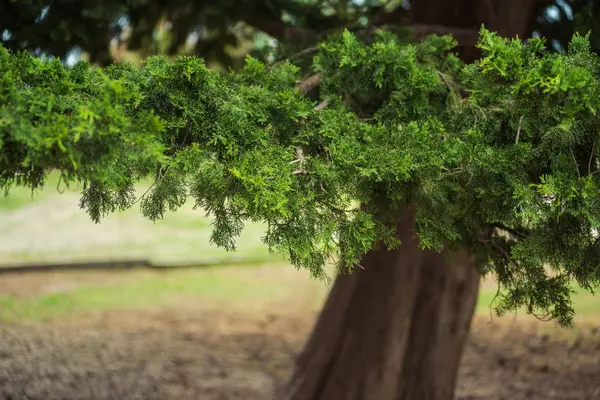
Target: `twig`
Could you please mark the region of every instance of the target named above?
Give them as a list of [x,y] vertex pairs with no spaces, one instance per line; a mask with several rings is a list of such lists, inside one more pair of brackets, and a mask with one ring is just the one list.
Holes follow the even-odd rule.
[[[296,152],[296,157],[298,157],[288,164],[292,164],[299,163],[301,167],[304,163],[305,159],[303,152],[303,150],[300,146],[296,146],[295,148]],[[303,169],[300,169],[293,171],[292,175],[308,175],[309,173],[307,170]]]
[[515,235],[515,236],[526,237],[527,234],[523,232],[521,232],[516,229],[508,227],[500,223],[493,223],[492,226],[506,231]]
[[480,239],[479,242],[486,244],[490,244],[494,247],[498,249],[503,255],[508,263],[514,263],[509,253],[498,244],[496,243],[492,240],[484,239]]
[[596,142],[594,140],[593,145],[590,155],[588,163],[588,175],[592,174],[591,173],[591,169],[592,161],[594,156],[595,150],[595,146]]
[[330,102],[330,100],[329,99],[325,99],[313,108],[314,111],[319,111],[325,108]]
[[508,276],[507,276],[509,280],[513,286],[516,286],[511,272],[509,271],[508,270],[508,266],[512,264],[513,265],[517,267],[518,267],[518,264],[513,260],[512,259],[509,253],[497,243],[492,240],[483,239],[479,239],[479,242],[485,244],[489,244],[499,250],[502,254],[507,264],[507,270]]
[[458,167],[451,170],[447,170],[447,173],[446,171],[441,175],[447,176],[457,174],[462,172],[465,171],[464,167]]
[[451,91],[454,89],[446,77],[441,71],[437,70],[436,71],[437,73],[443,81],[448,89]]
[[144,193],[131,204],[131,208],[132,207],[141,201],[156,185],[158,183],[162,180],[164,175],[163,171],[164,173],[162,165],[159,169],[158,175],[152,184],[148,187]]
[[279,65],[305,55],[309,55],[309,54],[317,52],[320,48],[317,46],[312,46],[307,48],[306,48],[288,57],[277,61],[272,64],[272,67]]
[[570,153],[572,158],[574,162],[578,177],[581,178],[581,175],[579,170],[579,166],[578,164],[574,153],[572,147],[570,149]]
[[[65,176],[64,171],[61,170],[61,174],[60,174],[56,189],[59,194],[63,194],[69,187],[68,183],[66,180]],[[65,183],[65,187],[64,189],[60,189],[60,185],[62,181],[63,182]]]
[[518,144],[520,136],[521,130],[522,121],[524,116],[522,115],[519,120],[519,122],[516,136],[515,143],[516,144]]
[[320,73],[316,73],[297,83],[296,88],[298,90],[302,93],[306,93],[310,91],[319,85],[322,76]]
[[[161,182],[164,176],[165,176],[164,173],[168,170],[169,166],[167,166],[163,171],[163,166],[161,165],[158,172],[158,176],[156,178],[143,194],[131,204],[131,207],[135,205],[141,201],[157,184]],[[182,150],[185,144],[189,134],[187,131],[182,141],[178,146],[178,151]]]
[[497,289],[495,294],[491,302],[490,301],[489,312],[490,319],[488,323],[488,324],[492,323],[493,318],[492,313],[492,306],[496,301],[500,295],[501,289],[501,283],[499,282],[497,282]]
[[296,159],[293,160],[288,164],[303,163],[305,159],[303,152],[303,150],[300,146],[296,146],[295,149],[296,155]]

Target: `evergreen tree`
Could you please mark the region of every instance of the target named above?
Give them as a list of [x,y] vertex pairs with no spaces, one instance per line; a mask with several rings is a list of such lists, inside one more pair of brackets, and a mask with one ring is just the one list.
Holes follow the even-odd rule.
[[[0,39],[9,50],[28,49],[39,55],[50,55],[64,59],[71,51],[85,51],[93,62],[108,66],[115,54],[110,54],[116,43],[147,56],[158,52],[170,55],[185,53],[198,55],[209,61],[217,61],[226,65],[243,66],[243,55],[232,53],[228,47],[249,47],[258,57],[262,44],[255,46],[251,43],[266,34],[278,41],[278,56],[284,57],[319,43],[329,33],[346,28],[352,31],[371,30],[376,26],[399,30],[409,26],[418,38],[427,33],[452,33],[461,45],[472,46],[477,38],[477,31],[482,23],[503,35],[528,37],[535,31],[548,39],[548,46],[558,45],[565,49],[574,32],[579,31],[584,34],[595,26],[599,9],[597,0],[484,0],[422,0],[410,2],[406,0],[194,0],[160,1],[140,0],[132,1],[110,0],[95,2],[80,0],[0,0]],[[594,35],[591,39],[594,50],[598,48],[598,39]]]
[[[522,307],[534,314],[572,324],[571,283],[593,290],[600,279],[600,213],[597,117],[600,63],[590,44],[595,38],[575,35],[562,52],[552,52],[544,39],[505,39],[501,36],[529,37],[541,1],[485,2],[492,9],[484,18],[480,7],[466,1],[440,2],[434,11],[411,5],[412,32],[454,32],[461,45],[448,36],[428,36],[412,45],[404,31],[351,26],[319,38],[299,55],[270,66],[249,56],[241,70],[222,73],[209,70],[201,59],[190,56],[148,58],[141,68],[124,63],[101,68],[82,62],[68,68],[57,59],[41,60],[26,53],[0,49],[0,185],[7,191],[14,185],[41,187],[49,170],[60,170],[62,182],[83,181],[81,205],[94,220],[135,203],[133,183],[151,173],[157,180],[141,201],[142,213],[153,220],[177,209],[189,198],[216,218],[211,241],[232,250],[245,221],[266,221],[265,243],[317,278],[327,279],[322,267],[333,260],[338,272],[327,302],[297,363],[285,394],[285,399],[422,399],[445,400],[453,397],[457,369],[476,301],[480,275],[493,274],[500,284],[496,307],[499,314]],[[381,12],[371,27],[384,26],[395,10]],[[578,17],[582,26],[592,21],[590,9]],[[472,30],[483,22],[494,32]]]

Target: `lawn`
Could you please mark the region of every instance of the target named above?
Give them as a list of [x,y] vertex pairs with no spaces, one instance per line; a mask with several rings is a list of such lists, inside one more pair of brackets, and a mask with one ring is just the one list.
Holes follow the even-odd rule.
[[290,294],[301,292],[311,295],[315,310],[327,287],[322,283],[309,279],[307,272],[299,271],[288,265],[274,263],[270,264],[249,264],[244,266],[192,268],[164,271],[146,271],[142,270],[106,272],[77,272],[0,277],[0,300],[0,319],[6,322],[27,320],[31,321],[106,310],[131,309],[151,309],[178,305],[201,304],[206,308],[226,307],[233,304],[242,305],[247,308],[267,302],[289,300]]
[[[124,212],[115,213],[103,219],[99,225],[93,223],[85,212],[78,207],[79,195],[76,185],[60,195],[56,190],[58,175],[54,174],[49,177],[48,186],[32,195],[27,189],[14,188],[8,197],[0,197],[0,265],[28,263],[57,263],[99,260],[147,259],[159,263],[189,264],[249,260],[255,261],[280,261],[281,257],[271,255],[261,241],[266,226],[255,223],[248,223],[239,239],[237,252],[229,252],[210,244],[212,218],[206,216],[202,210],[194,209],[193,202],[188,202],[177,212],[165,214],[165,218],[154,223],[142,217],[138,205]],[[142,182],[135,188],[139,195],[145,192],[150,183]]]
[[46,198],[57,195],[56,185],[58,181],[59,174],[54,173],[49,176],[48,182],[50,183],[49,186],[34,191],[23,187],[16,187],[11,189],[8,196],[4,193],[0,194],[0,213],[13,211],[27,206],[36,202],[42,201]]
[[[39,273],[23,276],[10,276],[0,277],[0,309],[0,319],[6,322],[26,320],[33,321],[78,314],[123,309],[148,309],[191,304],[201,304],[207,308],[228,307],[232,305],[242,305],[246,308],[258,307],[262,304],[291,301],[292,296],[300,296],[306,306],[316,311],[328,289],[324,283],[310,279],[308,272],[296,269],[284,263],[248,263],[244,265],[192,268],[163,271],[138,270],[105,272],[68,272],[48,274]],[[578,319],[586,320],[600,318],[600,303],[596,296],[578,289],[573,297]],[[484,285],[479,297],[477,312],[483,316],[493,315],[490,305],[496,293],[491,285]]]

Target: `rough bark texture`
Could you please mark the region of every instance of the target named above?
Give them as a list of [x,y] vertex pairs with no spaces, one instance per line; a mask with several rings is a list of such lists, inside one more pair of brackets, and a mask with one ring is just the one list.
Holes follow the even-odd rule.
[[[381,247],[370,251],[361,262],[364,270],[356,269],[353,274],[337,277],[325,306],[304,349],[299,357],[284,398],[290,400],[453,400],[458,368],[475,307],[479,283],[479,276],[473,260],[464,252],[457,253],[421,251],[414,236],[414,215],[408,212],[398,224],[398,234],[403,244],[393,252]],[[543,0],[420,0],[411,2],[412,21],[417,24],[446,26],[452,28],[477,29],[483,24],[489,29],[509,37],[529,37],[536,16],[547,1]],[[480,56],[474,47],[462,45],[458,50],[463,61],[470,62]]]
[[405,359],[405,367],[401,390],[403,395],[395,399],[452,399],[454,392],[459,364],[470,327],[470,323],[475,309],[479,284],[479,274],[472,259],[464,252],[449,255],[426,252],[420,271],[420,277],[411,326],[411,340]]
[[[411,2],[411,13],[415,23],[447,26],[452,28],[479,29],[483,23],[487,29],[497,32],[502,36],[509,37],[519,36],[523,38],[530,36],[536,19],[540,14],[542,9],[553,2],[549,0],[420,0]],[[458,51],[463,61],[470,62],[479,57],[479,50],[468,44],[460,46]]]
[[362,261],[363,269],[358,269],[351,275],[342,275],[337,278],[313,332],[299,357],[286,394],[285,400],[358,400],[451,399],[455,384],[457,368],[475,304],[479,279],[472,260],[465,256],[441,254],[420,250],[413,231],[414,214],[407,214],[398,224],[398,232],[403,244],[399,249],[389,251],[383,247],[369,252]]

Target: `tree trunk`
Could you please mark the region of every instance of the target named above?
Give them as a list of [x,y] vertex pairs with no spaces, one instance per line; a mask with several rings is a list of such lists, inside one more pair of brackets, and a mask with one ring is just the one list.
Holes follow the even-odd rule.
[[398,233],[403,244],[397,249],[389,251],[383,247],[370,251],[361,262],[364,269],[356,268],[352,275],[341,275],[337,277],[312,334],[297,361],[294,373],[288,384],[285,400],[445,400],[453,398],[458,366],[477,298],[479,276],[472,260],[464,255],[422,251],[414,234],[414,213],[408,213],[398,225]]
[[[479,283],[479,275],[469,254],[444,252],[440,254],[420,250],[414,234],[414,214],[407,213],[398,225],[398,234],[403,243],[397,250],[389,251],[382,247],[369,252],[360,263],[364,269],[356,268],[352,275],[338,276],[310,337],[299,357],[284,396],[288,400],[453,400],[459,364],[475,307]],[[411,0],[412,21],[418,24],[465,28],[478,30],[481,24],[505,37],[529,37],[536,16],[552,0]],[[471,62],[480,55],[475,47],[461,46],[457,49],[464,62]]]
[[[430,24],[452,28],[459,28],[479,30],[483,23],[489,31],[494,31],[504,37],[513,37],[518,36],[522,39],[530,36],[536,19],[541,13],[544,8],[554,3],[554,0],[419,0],[411,2],[411,12],[415,23],[426,25]],[[469,63],[480,57],[479,49],[470,45],[466,46],[459,45],[457,50],[462,60]]]

